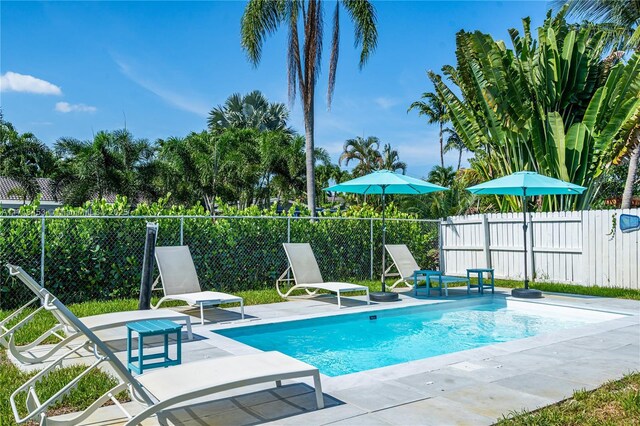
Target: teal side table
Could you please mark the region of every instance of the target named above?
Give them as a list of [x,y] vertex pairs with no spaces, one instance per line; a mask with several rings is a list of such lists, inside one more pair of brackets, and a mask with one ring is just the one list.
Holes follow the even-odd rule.
[[[485,288],[490,288],[493,295],[494,293],[494,268],[472,268],[467,270],[468,286],[467,290],[467,294],[470,294],[470,289],[477,286],[470,284],[470,278],[469,280],[471,274],[477,274],[478,278],[478,283],[477,285],[479,294],[483,294]],[[490,284],[484,282],[484,273],[490,274],[491,279]]]
[[[150,320],[146,321],[132,322],[126,324],[127,330],[127,361],[128,369],[141,375],[145,369],[178,365],[181,363],[181,342],[182,338],[181,333],[182,325],[173,322],[168,320]],[[159,335],[164,336],[164,343],[163,352],[159,353],[144,355],[144,338],[150,336],[157,336]],[[176,357],[172,359],[169,355],[169,335],[175,334],[177,342],[177,346]],[[133,357],[132,350],[132,332],[138,333],[138,355]],[[159,361],[147,363],[145,361],[157,359],[162,359]]]

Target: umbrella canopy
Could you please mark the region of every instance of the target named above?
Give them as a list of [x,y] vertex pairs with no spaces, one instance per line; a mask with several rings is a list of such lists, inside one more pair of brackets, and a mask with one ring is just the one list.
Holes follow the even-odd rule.
[[475,194],[491,194],[504,195],[527,196],[548,195],[581,194],[586,188],[581,186],[528,171],[521,171],[474,186],[467,188],[467,190]]
[[422,180],[387,170],[383,170],[373,172],[367,175],[357,178],[326,188],[325,191],[344,192],[350,193],[365,194],[425,194],[437,191],[441,191],[449,189]]
[[467,188],[467,190],[475,194],[485,194],[508,195],[519,196],[523,197],[524,271],[524,289],[513,289],[512,295],[520,297],[541,297],[541,292],[537,290],[530,290],[528,284],[529,282],[527,272],[527,241],[526,234],[528,227],[526,220],[526,215],[527,211],[526,200],[526,196],[551,195],[578,195],[587,189],[581,186],[528,171],[521,171],[474,186]]
[[[433,192],[448,190],[448,188],[443,187],[418,179],[387,170],[380,170],[361,177],[326,188],[325,191],[342,192],[361,194],[382,194],[382,274],[381,278],[382,284],[381,300],[393,300],[385,295],[385,251],[384,247],[386,240],[385,211],[385,194],[407,194],[411,195],[426,194]],[[377,296],[374,293],[369,295]],[[397,298],[397,295],[392,295]]]

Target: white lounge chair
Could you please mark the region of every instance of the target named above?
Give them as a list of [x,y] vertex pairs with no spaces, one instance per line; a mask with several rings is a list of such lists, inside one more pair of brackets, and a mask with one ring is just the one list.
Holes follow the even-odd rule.
[[[63,347],[67,346],[80,335],[77,329],[55,310],[51,312],[58,323],[29,344],[17,346],[14,340],[14,334],[27,323],[39,312],[43,310],[47,302],[46,298],[52,293],[44,290],[38,283],[21,268],[15,265],[7,264],[10,276],[18,278],[36,297],[0,322],[0,345],[4,346],[17,360],[25,364],[39,363],[45,361]],[[157,319],[164,319],[185,322],[189,339],[193,339],[191,321],[191,316],[169,309],[160,309],[158,310],[142,310],[117,312],[84,317],[79,320],[90,330],[96,331],[124,326],[127,322]],[[31,352],[34,348],[51,336],[58,339],[58,343],[42,354],[36,355]],[[39,307],[18,321],[22,313],[39,305]]]
[[[393,245],[388,243],[385,248],[390,255],[393,263],[385,272],[385,276],[399,276],[400,278],[387,288],[392,289],[403,282],[409,289],[413,288],[417,296],[417,281],[420,276],[425,277],[427,294],[429,296],[431,289],[431,280],[438,281],[438,289],[441,294],[443,284],[445,289],[445,295],[448,296],[448,284],[459,282],[468,283],[468,279],[463,277],[445,276],[440,271],[421,269],[415,259],[406,245],[402,244]],[[397,273],[390,272],[395,266]]]
[[230,303],[240,303],[241,311],[241,318],[244,319],[244,311],[243,298],[220,292],[202,291],[190,251],[188,246],[167,246],[155,248],[155,256],[160,274],[152,286],[152,290],[156,290],[160,280],[164,295],[152,309],[157,309],[165,300],[178,300],[183,301],[192,306],[199,306],[200,312],[201,324],[204,324],[204,307]]
[[[86,342],[82,347],[95,355],[95,361],[52,396],[43,402],[39,398],[36,383],[47,380],[47,376],[61,366],[67,359],[78,351],[80,347],[62,356],[20,386],[10,395],[10,403],[16,422],[20,424],[30,421],[51,425],[62,426],[79,424],[110,399],[127,416],[126,425],[137,425],[155,414],[162,418],[160,411],[180,403],[235,388],[273,381],[280,387],[282,380],[312,376],[314,381],[317,408],[322,409],[324,405],[319,372],[317,368],[278,352],[266,352],[255,354],[203,360],[157,370],[134,377],[106,345],[58,300],[44,289],[42,293],[47,302],[43,308],[61,316],[86,338]],[[98,398],[85,410],[70,418],[60,419],[48,419],[47,412],[49,407],[75,387],[82,377],[106,363],[118,381],[117,385]],[[132,399],[145,405],[145,409],[133,417],[115,398],[116,394],[128,390]],[[22,410],[18,409],[19,400],[25,405]]]
[[[401,284],[405,284],[410,289],[414,288],[415,283],[413,282],[414,276],[414,271],[421,269],[406,245],[402,244],[395,245],[387,244],[385,248],[389,254],[393,262],[385,272],[385,276],[389,277],[396,276],[400,278],[387,288],[392,289]],[[392,272],[394,266],[397,272]]]
[[[310,295],[315,295],[320,289],[335,293],[337,293],[338,307],[341,308],[341,293],[347,292],[366,291],[367,304],[370,304],[369,293],[369,287],[341,282],[324,282],[317,262],[311,247],[308,243],[284,243],[283,245],[289,262],[289,266],[276,282],[276,288],[281,297],[286,298],[294,291],[304,289]],[[283,292],[280,287],[281,283],[292,282],[296,283]],[[294,278],[287,278],[290,271]]]

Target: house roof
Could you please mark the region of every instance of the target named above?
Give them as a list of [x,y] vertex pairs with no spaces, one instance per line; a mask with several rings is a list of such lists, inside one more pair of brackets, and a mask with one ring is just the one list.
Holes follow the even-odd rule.
[[[0,200],[12,200],[23,201],[23,196],[18,192],[22,187],[20,183],[12,178],[4,177],[0,177]],[[41,202],[58,203],[58,200],[55,193],[55,187],[52,179],[48,178],[35,178],[39,188],[38,192],[42,194],[41,198]]]

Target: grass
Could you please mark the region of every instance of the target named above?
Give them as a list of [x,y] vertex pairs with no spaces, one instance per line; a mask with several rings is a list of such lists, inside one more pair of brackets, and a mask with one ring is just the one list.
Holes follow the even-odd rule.
[[[51,407],[49,413],[56,415],[83,410],[89,406],[94,400],[116,385],[115,379],[106,373],[99,371],[93,371],[79,381],[76,387],[67,395]],[[21,384],[25,382],[36,373],[21,372],[7,357],[3,349],[0,354],[0,426],[16,424],[11,410],[9,398],[12,392]],[[79,366],[60,368],[51,373],[47,378],[36,385],[36,391],[41,401],[47,400],[82,371],[85,367]],[[25,407],[25,396],[23,393],[16,401],[19,408]],[[116,396],[122,402],[130,400],[125,392]],[[23,408],[20,413],[23,417],[27,413]]]
[[607,425],[623,425],[636,426],[640,425],[640,373],[634,373],[626,376],[622,380],[612,381],[593,391],[576,391],[571,399],[530,412],[513,412],[499,421],[496,425],[503,426],[525,426],[582,425],[586,426]]
[[[542,425],[551,424],[576,425],[619,424],[640,425],[640,374],[632,374],[619,381],[610,383],[595,392],[577,392],[571,400],[530,413],[512,413],[499,424],[530,425]],[[106,373],[94,372],[83,379],[76,390],[55,405],[52,409],[57,414],[82,410],[100,395],[115,385],[115,380]],[[0,426],[13,424],[14,420],[9,404],[9,396],[18,385],[23,383],[34,373],[24,373],[11,363],[7,358],[4,350],[0,350]],[[564,284],[542,283],[532,283],[531,287],[544,291],[585,295],[640,300],[640,291],[635,290],[600,287],[586,287]],[[118,299],[120,300],[93,301],[70,305],[70,310],[79,317],[111,312],[133,310],[137,309],[138,301],[134,299]],[[15,335],[17,345],[30,343],[56,323],[50,313],[41,312]],[[78,367],[66,367],[60,369],[47,379],[39,384],[38,390],[42,400],[52,395],[79,372]],[[267,304],[283,301],[274,288],[237,292],[236,294],[244,298],[245,305]],[[379,280],[362,280],[355,283],[368,286],[371,291],[379,291],[381,286]],[[496,280],[496,286],[510,288],[521,287],[523,282],[506,280]],[[0,311],[0,320],[8,315],[9,311]],[[164,306],[179,306],[180,302],[164,304]],[[117,397],[124,400],[128,397],[124,393]],[[592,409],[596,411],[595,417],[590,418]],[[388,280],[386,284],[391,284],[393,280]]]

